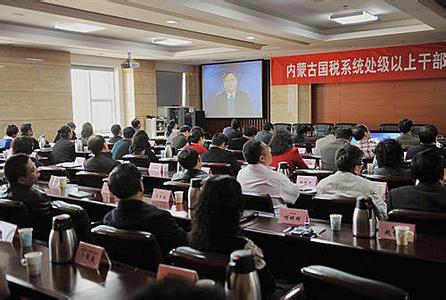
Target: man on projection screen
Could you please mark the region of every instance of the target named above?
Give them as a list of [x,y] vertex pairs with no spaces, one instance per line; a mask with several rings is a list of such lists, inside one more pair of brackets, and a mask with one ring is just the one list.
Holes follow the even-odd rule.
[[240,117],[245,116],[249,117],[254,115],[254,112],[248,97],[247,93],[243,91],[237,90],[237,75],[233,72],[226,72],[222,77],[225,89],[225,90],[215,95],[214,99],[210,107],[209,116],[233,117],[240,116]]

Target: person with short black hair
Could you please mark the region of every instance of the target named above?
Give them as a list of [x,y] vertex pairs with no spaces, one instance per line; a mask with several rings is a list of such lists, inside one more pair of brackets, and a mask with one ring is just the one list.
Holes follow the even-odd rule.
[[184,149],[188,148],[192,148],[193,149],[200,155],[208,151],[204,145],[205,141],[205,135],[203,130],[201,129],[195,128],[197,129],[192,129],[191,133],[188,138],[188,144],[182,148],[184,148]]
[[418,153],[422,151],[430,149],[434,149],[438,150],[443,157],[442,164],[443,168],[446,168],[446,149],[442,148],[438,148],[436,145],[436,141],[438,133],[437,128],[433,125],[426,125],[421,128],[419,133],[419,137],[421,144],[419,145],[410,147],[407,151],[406,160],[410,160]]
[[247,141],[251,141],[254,140],[257,133],[257,129],[253,126],[245,126],[243,129],[243,136],[240,138],[234,138],[230,140],[228,145],[228,149],[235,150],[242,150],[243,146]]
[[144,167],[149,167],[150,162],[158,162],[158,159],[155,154],[152,150],[147,133],[143,130],[139,129],[133,136],[132,144],[131,145],[129,149],[130,154],[139,155],[144,155],[148,156],[149,161],[148,164],[143,166]]
[[236,175],[240,169],[240,163],[238,163],[234,153],[230,151],[226,150],[228,144],[228,140],[227,136],[222,133],[215,133],[212,138],[212,143],[208,151],[202,155],[202,162],[221,163],[227,163],[231,164],[231,174]]
[[33,131],[31,123],[23,123],[20,128],[21,136],[27,136],[32,138],[33,144],[33,149],[35,150],[40,148],[38,141],[34,138],[33,137]]
[[412,120],[406,118],[406,119],[401,120],[398,125],[399,131],[400,129],[401,134],[396,140],[402,145],[403,149],[406,149],[412,146],[416,146],[421,142],[418,138],[411,135],[411,129],[413,125],[413,124]]
[[[76,127],[75,123],[73,122],[68,122],[66,125],[71,129],[72,133],[71,140],[76,140],[77,138],[75,131]],[[59,138],[61,138],[59,133],[57,133],[56,137],[55,137],[53,142],[55,143],[61,139]]]
[[108,184],[110,192],[119,199],[118,206],[104,216],[104,224],[115,227],[119,229],[144,231],[152,233],[156,238],[165,257],[167,257],[170,250],[182,245],[187,245],[187,236],[185,232],[176,222],[169,212],[160,209],[143,201],[144,195],[144,186],[141,180],[141,174],[135,165],[130,163],[116,166],[108,176]]
[[377,166],[373,172],[374,175],[393,176],[410,177],[411,173],[410,169],[404,167],[404,156],[402,147],[400,143],[395,140],[391,139],[386,139],[378,144],[375,150],[375,157],[377,161]]
[[438,212],[446,212],[446,188],[443,184],[442,180],[444,175],[444,170],[442,164],[444,158],[439,150],[434,148],[430,148],[419,152],[412,158],[411,165],[412,174],[419,182],[413,186],[405,186],[391,190],[389,194],[389,210],[396,209],[404,209]]
[[123,133],[123,138],[118,141],[113,145],[112,150],[112,157],[115,161],[116,160],[122,159],[123,156],[129,154],[129,149],[132,143],[132,139],[135,133],[135,130],[131,126],[124,128]]
[[341,148],[346,144],[350,143],[352,136],[352,129],[338,129],[336,132],[336,138],[334,141],[323,146],[320,151],[321,153],[321,169],[325,170],[329,170],[334,172],[338,170],[337,169],[335,163],[335,159],[336,151]]
[[387,219],[387,207],[386,203],[379,194],[377,186],[371,181],[361,177],[363,152],[358,147],[345,143],[342,147],[337,150],[335,157],[337,172],[321,180],[317,186],[317,195],[326,194],[330,194],[348,197],[354,197],[367,196],[371,198],[378,218],[381,219]]
[[297,169],[308,169],[307,165],[300,155],[298,148],[293,146],[291,134],[287,129],[277,129],[272,136],[269,146],[271,148],[272,160],[271,166],[277,168],[280,162],[287,162],[289,166],[290,173],[292,173]]
[[311,134],[312,129],[311,125],[307,124],[299,124],[297,127],[296,133],[292,138],[292,143],[295,144],[305,144],[305,148],[306,148],[309,150],[311,150],[311,143],[308,142],[306,138],[306,137],[310,132]]
[[109,155],[109,151],[108,146],[103,136],[99,135],[94,135],[90,137],[88,143],[88,147],[90,151],[95,155],[84,162],[84,167],[86,171],[93,172],[108,174],[116,166],[120,164],[119,162],[112,159]]
[[187,143],[187,138],[189,137],[191,129],[190,126],[186,125],[183,125],[179,130],[179,132],[173,139],[171,144],[172,148],[176,149],[177,150],[183,148]]
[[131,121],[131,125],[135,131],[135,133],[138,132],[141,128],[141,123],[139,119],[137,118],[136,118]]
[[81,139],[83,143],[84,146],[87,146],[88,144],[89,139],[94,133],[93,127],[91,123],[89,122],[85,122],[87,123],[82,124],[81,133]]
[[13,139],[17,137],[18,131],[19,131],[17,126],[13,124],[8,124],[5,131],[5,135],[0,141],[0,150],[6,150],[10,148],[12,143]]
[[375,150],[377,145],[374,141],[370,139],[370,133],[368,129],[365,125],[361,124],[356,126],[352,129],[353,138],[357,141],[355,145],[356,146],[363,152],[365,160],[366,159],[370,159],[374,158],[375,154]]
[[255,137],[255,139],[263,142],[268,145],[270,141],[273,133],[274,133],[273,126],[273,124],[269,122],[265,122],[262,127],[262,130],[257,133]]
[[76,159],[75,144],[71,140],[72,135],[72,131],[70,127],[64,124],[58,131],[58,136],[61,138],[53,145],[53,154],[52,152],[54,163],[71,162]]
[[243,136],[243,135],[240,129],[241,129],[241,125],[240,120],[236,119],[232,119],[229,127],[224,128],[223,130],[223,134],[224,134],[228,137],[229,141],[230,141],[235,138],[239,138]]
[[184,148],[178,155],[178,162],[185,170],[175,173],[172,177],[172,181],[177,181],[186,183],[190,183],[190,180],[193,178],[205,179],[208,175],[205,171],[201,170],[202,164],[202,160],[199,154],[192,148]]
[[299,186],[291,182],[287,176],[281,173],[275,171],[269,167],[272,162],[271,148],[263,142],[252,140],[245,143],[242,150],[245,159],[248,163],[248,166],[241,169],[237,176],[237,180],[241,185],[244,193],[257,193],[270,195],[273,200],[273,204],[277,207],[283,205],[284,203],[293,204],[296,202],[299,196]]
[[114,144],[120,140],[122,139],[122,135],[123,133],[120,125],[119,124],[116,124],[112,125],[110,130],[113,135],[109,140],[109,142],[110,144]]
[[31,137],[27,136],[19,136],[14,139],[11,146],[12,153],[13,155],[18,154],[24,154],[28,155],[37,167],[41,167],[42,163],[36,159],[37,158],[33,155],[34,147],[33,139]]

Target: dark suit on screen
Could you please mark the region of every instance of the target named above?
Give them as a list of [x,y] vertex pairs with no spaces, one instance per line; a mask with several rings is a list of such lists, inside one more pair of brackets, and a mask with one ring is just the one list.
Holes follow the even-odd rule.
[[218,93],[214,98],[208,110],[209,115],[216,116],[225,116],[234,117],[241,116],[239,117],[253,115],[254,113],[253,109],[248,97],[248,95],[245,91],[236,90],[234,95],[234,99],[230,100],[227,92],[225,91]]

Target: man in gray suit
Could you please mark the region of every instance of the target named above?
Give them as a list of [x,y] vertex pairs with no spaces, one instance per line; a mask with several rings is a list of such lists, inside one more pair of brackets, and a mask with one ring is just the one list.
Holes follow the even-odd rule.
[[224,84],[225,90],[217,94],[212,102],[208,111],[209,116],[228,116],[235,117],[252,116],[254,112],[252,107],[247,93],[243,91],[237,90],[237,75],[233,72],[229,72],[224,74],[222,79]]
[[321,157],[321,169],[328,170],[336,172],[337,170],[335,163],[335,158],[337,150],[343,147],[345,144],[350,143],[352,136],[352,129],[339,129],[336,133],[336,139],[332,142],[325,145],[320,149]]

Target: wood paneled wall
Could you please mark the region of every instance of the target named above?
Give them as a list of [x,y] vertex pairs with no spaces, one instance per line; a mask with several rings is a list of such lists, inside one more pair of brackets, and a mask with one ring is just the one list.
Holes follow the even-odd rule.
[[323,122],[338,123],[342,122],[363,123],[371,129],[377,129],[381,123],[397,123],[404,118],[410,118],[416,123],[426,123],[435,125],[441,134],[446,134],[446,78],[434,79],[353,83],[321,84],[312,86],[312,122]]
[[35,137],[46,135],[48,139],[52,140],[60,126],[72,120],[72,110],[70,60],[70,54],[66,52],[7,46],[0,46],[0,131],[2,137],[5,126],[10,123],[15,123],[19,128],[22,123],[28,122],[32,123]]

